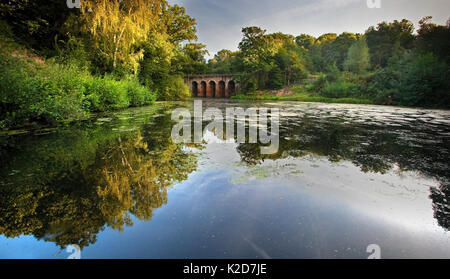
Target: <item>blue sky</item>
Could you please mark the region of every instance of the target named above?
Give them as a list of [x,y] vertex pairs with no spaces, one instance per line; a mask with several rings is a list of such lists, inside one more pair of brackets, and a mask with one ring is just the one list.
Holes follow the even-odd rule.
[[381,0],[381,8],[368,9],[367,0],[168,0],[172,4],[178,4],[185,7],[188,14],[196,18],[198,31],[199,42],[206,44],[211,56],[221,49],[236,50],[241,37],[241,27],[256,25],[271,32],[281,32],[296,35],[305,33],[317,36],[330,32],[339,34],[345,31],[362,33],[369,27],[383,21],[406,18],[412,21],[416,26],[420,18],[429,15],[433,16],[433,22],[444,25],[450,16],[450,0]]

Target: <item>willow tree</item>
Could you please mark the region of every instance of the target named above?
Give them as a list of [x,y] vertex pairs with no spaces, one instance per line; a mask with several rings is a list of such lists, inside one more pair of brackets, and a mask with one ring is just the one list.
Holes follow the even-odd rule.
[[158,26],[161,22],[160,17],[167,4],[165,0],[86,0],[81,2],[81,12],[85,23],[84,28],[91,36],[92,44],[95,50],[106,65],[111,66],[115,71],[119,64],[131,69],[136,73],[139,66],[139,61],[143,56],[143,51],[136,48],[136,45],[146,40],[151,32],[159,29]]

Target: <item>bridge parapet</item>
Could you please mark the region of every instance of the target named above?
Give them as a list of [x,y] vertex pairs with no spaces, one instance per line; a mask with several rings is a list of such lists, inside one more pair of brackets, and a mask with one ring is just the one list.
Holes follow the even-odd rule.
[[238,81],[236,81],[237,74],[197,74],[195,75],[189,75],[185,77],[185,82],[189,87],[192,96],[195,97],[223,98],[228,98],[240,92],[240,85]]

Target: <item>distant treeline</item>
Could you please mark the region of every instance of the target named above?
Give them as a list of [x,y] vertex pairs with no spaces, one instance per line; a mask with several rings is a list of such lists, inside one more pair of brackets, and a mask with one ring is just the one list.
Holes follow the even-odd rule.
[[356,34],[345,32],[339,35],[332,33],[325,34],[317,38],[303,33],[297,37],[281,33],[266,34],[266,31],[258,27],[242,28],[243,38],[239,45],[239,51],[220,50],[208,63],[207,71],[211,73],[241,72],[241,84],[243,91],[249,93],[271,89],[277,89],[290,85],[311,76],[317,80],[304,88],[311,94],[331,98],[354,98],[369,99],[378,104],[389,104],[430,107],[450,107],[450,78],[449,74],[450,56],[450,19],[445,27],[431,23],[431,17],[425,17],[419,23],[417,34],[414,33],[414,24],[405,19],[388,23],[384,21],[375,27],[371,27],[363,34]]

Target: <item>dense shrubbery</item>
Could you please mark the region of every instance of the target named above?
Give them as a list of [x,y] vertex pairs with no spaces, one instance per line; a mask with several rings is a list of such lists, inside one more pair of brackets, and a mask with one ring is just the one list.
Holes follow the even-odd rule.
[[89,109],[94,112],[103,111],[114,110],[123,108],[140,106],[150,104],[155,101],[155,94],[145,87],[141,86],[137,80],[133,78],[129,78],[120,80],[116,80],[111,76],[106,76],[101,78],[93,77],[88,78],[85,82],[85,96],[89,103]]
[[190,96],[190,92],[188,87],[184,82],[183,78],[178,76],[169,76],[167,78],[158,92],[158,99],[163,100],[174,100],[185,99],[189,97]]
[[335,72],[330,71],[329,74],[320,76],[308,89],[322,96],[332,98],[352,97],[357,98],[367,98],[379,104],[449,108],[450,106],[450,74],[449,69],[445,62],[441,61],[431,53],[427,54],[412,54],[396,61],[392,61],[387,67],[379,69],[366,75],[353,75],[348,73],[337,76]]
[[338,81],[332,82],[331,83],[327,82],[326,83],[324,87],[322,88],[321,93],[324,97],[332,98],[336,98],[351,97],[356,91],[356,84],[350,82],[343,79],[339,79]]
[[141,86],[141,85],[137,79],[133,78],[129,78],[125,80],[124,80],[126,91],[127,89],[127,94],[129,98],[129,102],[130,106],[135,107],[146,105],[154,103],[154,102],[156,98],[156,94],[148,89],[147,87]]
[[426,54],[419,54],[411,55],[393,63],[387,67],[376,71],[366,80],[370,86],[367,91],[371,92],[377,103],[386,104],[393,104],[411,106],[440,107],[450,107],[450,97],[448,93],[450,89],[450,84],[449,69],[445,62],[441,61],[431,53]]
[[437,57],[430,53],[416,56],[407,62],[407,67],[403,68],[404,72],[400,74],[400,87],[397,94],[394,97],[397,103],[402,105],[427,106],[450,107],[450,82],[449,69],[445,62],[439,60]]
[[139,106],[153,103],[156,95],[148,89],[140,85],[135,78],[116,80],[112,76],[96,77],[81,69],[76,65],[62,65],[49,61],[45,62],[23,50],[18,50],[16,46],[10,48],[3,46],[0,50],[0,98],[0,128],[4,128],[23,125],[29,122],[39,122],[53,124],[60,121],[67,120],[80,119],[84,117],[90,112],[106,111],[124,108],[131,106]]
[[0,52],[0,58],[2,62],[0,66],[1,117],[2,121],[0,125],[4,127],[19,125],[29,121],[40,121],[50,123],[67,119],[79,118],[85,115],[86,111],[83,107],[83,88],[81,78],[75,70],[69,67],[64,68],[57,65],[47,64],[42,64],[33,61],[33,57],[19,51],[12,55],[3,48]]
[[112,77],[106,76],[102,78],[91,78],[86,81],[85,86],[85,95],[89,103],[89,109],[92,111],[102,111],[115,110],[128,107],[130,104],[126,89],[123,83],[115,80]]

